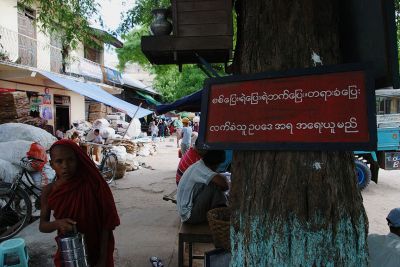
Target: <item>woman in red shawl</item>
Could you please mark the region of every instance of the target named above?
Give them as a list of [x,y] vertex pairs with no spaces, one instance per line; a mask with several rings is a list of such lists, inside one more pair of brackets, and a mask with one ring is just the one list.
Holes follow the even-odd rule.
[[[42,232],[49,233],[57,230],[58,234],[55,240],[58,242],[60,235],[67,233],[73,229],[73,225],[76,225],[79,232],[84,234],[86,242],[88,258],[90,265],[96,267],[101,266],[110,267],[114,266],[113,258],[114,244],[114,238],[112,232],[120,223],[112,193],[109,187],[99,172],[92,160],[82,151],[80,147],[70,140],[63,139],[54,143],[50,149],[50,153],[51,159],[50,163],[56,174],[56,180],[43,189],[41,201],[41,210],[39,230]],[[57,267],[61,266],[61,260],[60,249],[58,249],[54,261]],[[50,221],[50,217],[52,209],[55,220]]]

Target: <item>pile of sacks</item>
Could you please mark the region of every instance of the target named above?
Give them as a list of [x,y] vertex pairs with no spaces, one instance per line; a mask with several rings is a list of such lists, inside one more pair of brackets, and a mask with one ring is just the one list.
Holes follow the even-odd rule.
[[83,120],[76,120],[72,122],[72,129],[66,131],[66,138],[71,138],[71,137],[74,132],[78,132],[79,134],[79,136],[83,136],[87,135],[92,128],[92,124],[90,122]]
[[94,131],[96,129],[98,129],[102,138],[105,140],[111,140],[115,138],[116,136],[115,131],[114,129],[110,127],[110,123],[105,119],[99,119],[94,121],[91,128],[88,132],[86,136],[86,141],[90,141],[94,139],[95,138]]
[[114,139],[111,143],[113,147],[112,151],[117,155],[119,163],[124,163],[127,172],[131,171],[136,170],[140,168],[141,164],[137,159],[138,156],[142,156],[145,157],[156,154],[157,150],[157,145],[151,141],[152,140],[148,138],[143,140],[139,139],[132,140],[124,139]]
[[[57,139],[46,131],[37,127],[20,123],[6,123],[0,125],[0,179],[3,182],[11,182],[21,173],[23,168],[27,170],[31,175],[36,185],[40,186],[52,181],[55,177],[55,172],[49,165],[46,151]],[[43,161],[34,161],[30,162],[21,160],[27,157],[37,158]]]

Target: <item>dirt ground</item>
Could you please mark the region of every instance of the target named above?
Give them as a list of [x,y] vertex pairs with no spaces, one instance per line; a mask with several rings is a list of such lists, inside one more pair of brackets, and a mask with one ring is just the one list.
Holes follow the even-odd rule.
[[[158,151],[156,155],[145,157],[137,157],[138,161],[144,164],[141,169],[127,173],[123,179],[118,180],[111,186],[117,206],[121,221],[121,225],[114,231],[116,242],[115,267],[140,267],[151,266],[149,256],[156,256],[162,259],[165,267],[177,267],[178,228],[180,224],[175,204],[162,200],[163,195],[171,192],[176,188],[175,179],[175,173],[178,162],[178,152],[175,138],[172,137],[158,143]],[[379,177],[379,184],[371,183],[362,193],[365,208],[369,221],[369,233],[387,234],[388,230],[385,218],[392,207],[400,207],[400,171],[381,171]],[[41,267],[52,266],[51,256],[55,250],[54,234],[44,234],[39,232],[37,221],[25,229],[20,235],[26,240],[31,260],[30,267]],[[202,252],[206,247],[198,247],[196,252]],[[196,266],[203,266],[202,261],[196,261]]]

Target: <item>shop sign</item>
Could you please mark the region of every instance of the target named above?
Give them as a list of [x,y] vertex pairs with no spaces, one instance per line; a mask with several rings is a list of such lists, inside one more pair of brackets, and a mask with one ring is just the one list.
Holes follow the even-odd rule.
[[199,140],[201,147],[208,149],[269,150],[370,150],[376,149],[376,125],[374,92],[371,81],[365,67],[358,65],[343,65],[332,67],[324,67],[284,72],[214,78],[206,81],[202,97],[201,126]]

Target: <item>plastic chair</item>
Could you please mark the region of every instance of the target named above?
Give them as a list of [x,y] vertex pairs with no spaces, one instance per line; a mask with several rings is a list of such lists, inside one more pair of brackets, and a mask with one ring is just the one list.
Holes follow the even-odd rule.
[[28,263],[29,257],[27,251],[27,250],[24,239],[20,238],[13,238],[15,239],[10,239],[5,241],[0,244],[0,266],[9,267],[28,267]]

